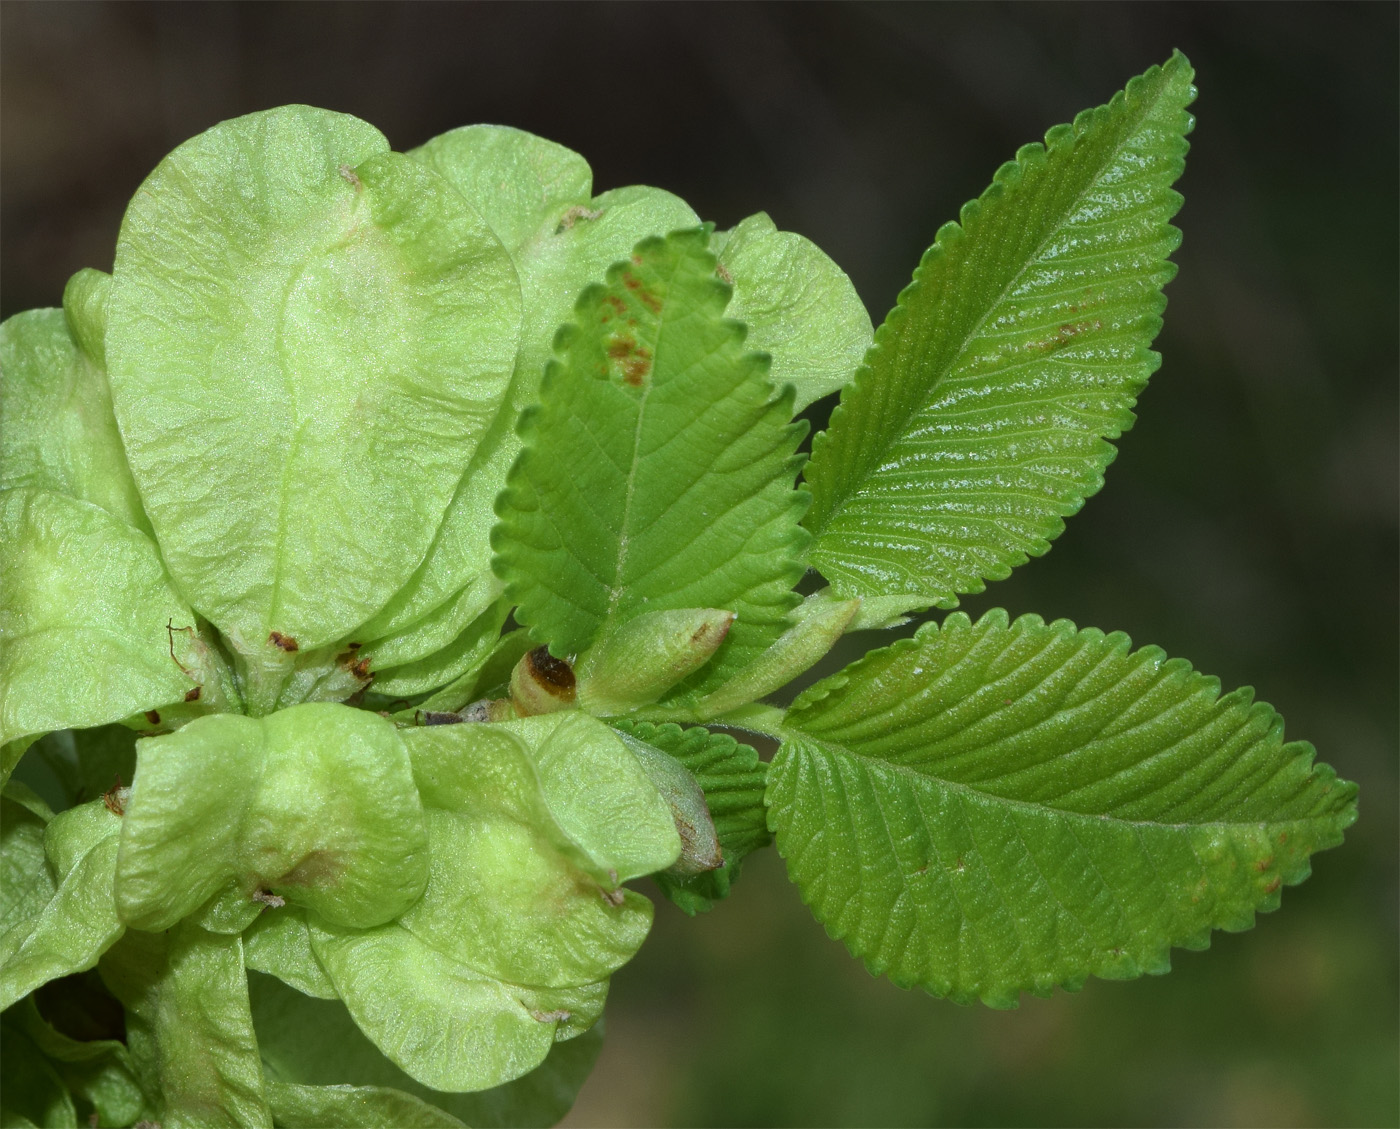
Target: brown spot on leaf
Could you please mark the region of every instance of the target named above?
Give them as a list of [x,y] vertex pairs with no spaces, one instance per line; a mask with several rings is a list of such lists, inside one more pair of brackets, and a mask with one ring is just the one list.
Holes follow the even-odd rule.
[[161,716],[157,710],[149,710],[144,713],[144,716],[151,725],[159,725],[161,721]]
[[195,686],[184,695],[184,702],[190,702],[199,701],[202,691],[202,686]]
[[732,286],[734,281],[732,274],[726,268],[721,262],[716,264],[715,272],[720,279],[727,284]]
[[1271,856],[1255,863],[1254,867],[1256,871],[1262,874],[1271,868],[1274,863],[1274,858]]
[[624,382],[633,387],[642,387],[651,373],[652,363],[651,351],[640,345],[630,336],[625,335],[610,338],[606,346],[607,354],[621,374]]
[[654,313],[659,313],[662,305],[660,299],[646,288],[638,278],[630,272],[624,272],[622,278],[625,286],[636,295],[645,306]]
[[1053,336],[1046,339],[1027,343],[1026,349],[1044,353],[1054,352],[1067,346],[1079,335],[1086,332],[1103,328],[1101,320],[1095,319],[1081,322],[1061,324]]
[[284,899],[268,890],[259,888],[251,896],[251,900],[255,902],[261,903],[271,908],[282,908],[286,904]]
[[299,644],[295,638],[284,634],[278,631],[271,631],[267,640],[272,644],[285,652],[290,653],[299,651]]
[[1276,877],[1262,888],[1265,894],[1272,894],[1280,888],[1281,884],[1281,877]]
[[364,645],[360,642],[351,642],[347,643],[347,650],[354,651],[359,649]]
[[362,183],[352,167],[347,164],[343,163],[338,166],[339,175],[354,187],[358,192],[362,187]]
[[626,304],[620,296],[612,293],[607,293],[603,300],[620,316],[626,313]]

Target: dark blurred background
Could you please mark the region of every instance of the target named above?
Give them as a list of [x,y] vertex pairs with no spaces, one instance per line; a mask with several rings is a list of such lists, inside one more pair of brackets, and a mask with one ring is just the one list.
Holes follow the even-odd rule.
[[[593,162],[598,190],[641,181],[672,189],[724,228],[757,209],[815,240],[848,270],[878,323],[931,237],[1015,150],[1181,47],[1196,65],[1201,95],[1179,222],[1186,234],[1160,347],[1166,358],[1107,482],[1048,555],[964,605],[973,612],[995,605],[1127,632],[1271,701],[1341,774],[1362,783],[1362,818],[1342,848],[1318,857],[1314,877],[1246,935],[1218,935],[1209,953],[1179,953],[1171,976],[1028,1000],[1014,1013],[962,1008],[874,980],[811,920],[771,851],[751,863],[727,904],[693,922],[662,902],[652,940],[614,982],[607,1050],[569,1122],[576,1125],[1397,1125],[1397,1106],[1397,370],[1397,6],[1393,4],[853,5],[6,3],[0,6],[0,301],[4,314],[58,302],[66,277],[82,265],[109,269],[121,211],[144,175],[176,144],[221,119],[285,102],[307,102],[364,116],[403,150],[461,123],[508,122],[572,146]],[[872,644],[858,636],[836,666]]]

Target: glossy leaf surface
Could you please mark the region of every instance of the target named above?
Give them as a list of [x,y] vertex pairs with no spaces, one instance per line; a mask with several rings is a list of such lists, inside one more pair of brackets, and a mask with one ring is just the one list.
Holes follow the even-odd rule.
[[1338,779],[1305,742],[1284,743],[1282,718],[1245,688],[1221,697],[1218,683],[1150,646],[1134,652],[1127,637],[1026,616],[1011,623],[996,610],[974,624],[961,614],[869,656],[799,696],[783,723],[787,737],[770,767],[769,819],[791,875],[819,919],[874,971],[955,999],[1014,1007],[1022,990],[1046,996],[1057,984],[1076,989],[1090,975],[1118,979],[1168,971],[1170,947],[1205,948],[1212,929],[1242,930],[1279,904],[1281,886],[1304,880],[1312,852],[1336,845],[1355,816],[1355,786]]
[[991,187],[942,230],[876,337],[874,345],[823,435],[816,437],[807,477],[814,499],[805,524],[818,535],[811,561],[843,596],[913,594],[945,607],[1047,549],[1068,518],[1099,488],[1115,451],[1108,441],[1132,426],[1134,401],[1160,360],[1148,347],[1160,328],[1164,286],[1176,270],[1167,260],[1180,235],[1168,222],[1182,201],[1170,187],[1184,169],[1193,73],[1182,55],[1133,81],[1108,104],[1049,131],[1044,145],[1029,145],[998,172]]

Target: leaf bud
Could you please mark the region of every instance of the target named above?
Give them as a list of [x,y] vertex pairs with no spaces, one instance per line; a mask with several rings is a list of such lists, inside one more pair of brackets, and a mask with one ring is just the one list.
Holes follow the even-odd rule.
[[512,673],[510,681],[510,698],[518,716],[525,717],[549,713],[574,707],[576,696],[576,680],[572,665],[566,660],[555,658],[544,645],[526,653],[518,662]]
[[636,616],[608,634],[586,652],[579,664],[579,702],[589,711],[602,716],[624,713],[656,701],[669,689],[709,660],[726,636],[736,616],[731,611],[709,608],[696,608],[649,612]]

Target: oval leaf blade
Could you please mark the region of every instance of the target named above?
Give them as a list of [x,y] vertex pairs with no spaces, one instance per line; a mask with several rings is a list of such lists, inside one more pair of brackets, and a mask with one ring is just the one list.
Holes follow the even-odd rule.
[[1282,718],[1245,688],[1220,697],[1218,683],[1152,647],[1133,652],[1128,637],[1025,616],[1012,623],[997,609],[974,624],[960,614],[864,659],[805,693],[788,713],[787,738],[769,769],[768,816],[793,879],[818,918],[876,973],[959,1000],[1014,1007],[1021,991],[1047,995],[1056,984],[1076,989],[1089,975],[1119,979],[1167,971],[1170,947],[1205,948],[1211,929],[1246,930],[1257,912],[1277,908],[1280,887],[1307,877],[1310,853],[1338,844],[1355,815],[1355,786],[1337,778],[1305,742],[1284,742]]
[[1104,470],[1116,452],[1109,442],[1131,427],[1133,403],[1161,358],[1150,349],[1166,302],[1160,290],[1176,271],[1167,258],[1180,241],[1169,221],[1182,202],[1171,186],[1183,170],[1194,90],[1190,65],[1179,55],[1135,80],[1109,103],[1047,133],[1045,144],[1025,146],[955,223],[945,224],[891,313],[824,433],[816,437],[807,476],[814,500],[805,523],[817,536],[811,560],[842,596],[920,595],[944,608],[1048,548],[1065,523],[1102,484]]

